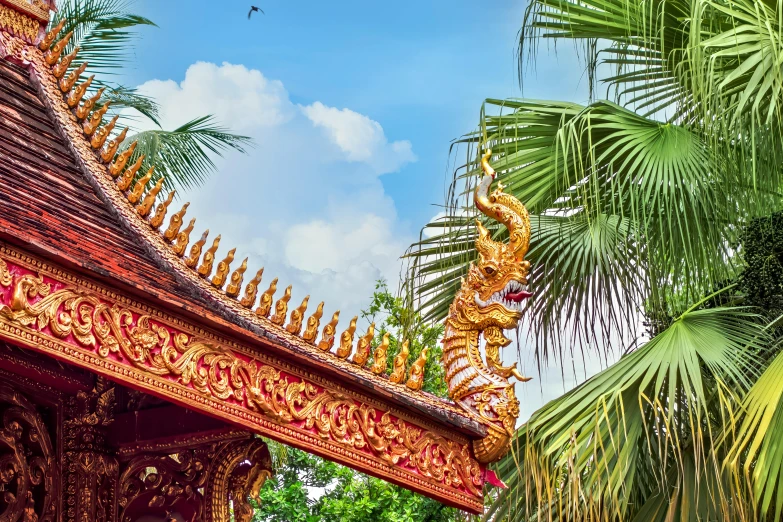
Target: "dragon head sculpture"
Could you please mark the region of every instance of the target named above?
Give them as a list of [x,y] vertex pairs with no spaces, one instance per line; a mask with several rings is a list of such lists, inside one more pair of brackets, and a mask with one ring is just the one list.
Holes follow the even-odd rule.
[[[475,455],[481,462],[491,462],[500,458],[507,452],[519,412],[519,403],[509,380],[512,376],[523,381],[529,380],[521,375],[515,365],[502,366],[499,350],[510,343],[503,331],[515,328],[522,316],[522,302],[532,295],[528,290],[529,261],[525,260],[530,240],[530,216],[523,204],[512,195],[504,193],[502,185],[489,194],[490,187],[495,177],[495,172],[489,164],[490,150],[482,158],[481,163],[484,174],[475,192],[475,205],[484,214],[506,226],[509,238],[507,244],[494,240],[486,227],[477,221],[478,235],[475,243],[480,258],[470,268],[451,306],[446,325],[443,357],[450,397],[488,426],[488,436],[474,444]],[[485,338],[485,361],[479,350],[479,337]]]

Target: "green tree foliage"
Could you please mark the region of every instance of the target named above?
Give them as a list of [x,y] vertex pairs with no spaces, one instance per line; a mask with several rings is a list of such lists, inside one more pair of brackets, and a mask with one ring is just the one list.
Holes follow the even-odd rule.
[[[344,522],[454,522],[464,519],[464,513],[407,490],[296,449],[289,449],[278,459],[276,475],[265,483],[261,491],[261,501],[254,518],[254,522],[308,522],[323,521]],[[390,332],[389,366],[400,347],[402,337],[410,340],[410,360],[414,360],[425,346],[430,348],[429,357],[425,372],[424,390],[444,397],[447,392],[442,367],[439,363],[441,351],[438,344],[442,336],[443,327],[424,324],[419,315],[405,306],[404,300],[392,295],[385,281],[380,280],[377,284],[369,306],[362,314],[368,321],[377,321],[373,346],[377,347],[384,333]],[[281,455],[278,444],[269,442],[274,455]]]

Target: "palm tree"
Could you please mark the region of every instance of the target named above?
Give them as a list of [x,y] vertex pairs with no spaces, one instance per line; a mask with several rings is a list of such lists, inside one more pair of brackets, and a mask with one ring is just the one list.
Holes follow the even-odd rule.
[[130,130],[138,126],[139,118],[149,120],[158,128],[130,133],[122,146],[138,141],[131,161],[144,154],[145,158],[139,176],[155,165],[155,179],[165,175],[166,183],[186,188],[200,184],[215,168],[211,155],[219,155],[228,150],[243,152],[252,143],[249,137],[234,134],[217,124],[212,116],[206,115],[187,122],[172,130],[161,129],[158,119],[158,106],[155,101],[111,80],[127,64],[132,53],[132,44],[138,29],[145,26],[156,26],[151,20],[130,12],[128,0],[64,0],[58,3],[58,10],[50,23],[50,28],[65,19],[61,35],[73,31],[73,35],[63,54],[69,53],[76,47],[80,48],[71,64],[71,70],[84,62],[88,64],[85,74],[96,74],[91,86],[91,94],[101,87],[105,88],[101,102],[111,101],[111,107],[105,117],[109,118],[118,113]]
[[[599,80],[607,93],[585,106],[557,101],[485,100],[478,129],[457,141],[467,149],[467,161],[454,175],[444,217],[434,220],[408,254],[411,264],[409,278],[421,310],[432,320],[443,318],[469,263],[475,258],[473,220],[482,218],[472,209],[470,194],[480,174],[481,149],[491,148],[499,180],[531,210],[534,233],[531,244],[533,298],[526,307],[526,323],[539,360],[545,362],[570,350],[603,350],[620,345],[626,353],[617,363],[535,413],[518,432],[513,452],[497,465],[509,488],[494,497],[487,519],[552,521],[779,520],[783,513],[783,365],[777,316],[755,308],[743,280],[748,272],[742,235],[755,221],[782,209],[781,185],[783,73],[783,0],[530,0],[520,34],[519,62],[525,62],[542,39],[573,40],[584,46],[589,78]],[[508,232],[493,223],[486,223],[499,238]]]

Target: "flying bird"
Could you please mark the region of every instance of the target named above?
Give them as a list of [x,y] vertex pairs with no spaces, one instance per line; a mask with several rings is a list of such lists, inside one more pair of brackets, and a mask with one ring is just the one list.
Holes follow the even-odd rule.
[[258,7],[255,6],[251,6],[250,10],[248,13],[248,19],[250,19],[253,12],[260,12],[261,14],[265,14],[263,10]]

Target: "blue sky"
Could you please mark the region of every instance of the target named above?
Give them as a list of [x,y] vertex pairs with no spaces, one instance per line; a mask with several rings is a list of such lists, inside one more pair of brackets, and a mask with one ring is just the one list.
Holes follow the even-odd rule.
[[[517,35],[525,9],[525,0],[367,1],[252,0],[267,12],[247,20],[250,0],[137,0],[133,10],[155,21],[159,27],[144,30],[123,82],[157,98],[162,105],[164,127],[172,128],[200,115],[211,114],[237,132],[252,136],[257,145],[246,155],[232,154],[217,162],[220,170],[204,186],[184,196],[192,202],[189,214],[198,218],[194,236],[207,227],[223,236],[218,258],[231,247],[237,247],[237,261],[250,257],[248,274],[265,265],[264,288],[273,276],[280,277],[279,289],[293,283],[292,307],[310,293],[312,306],[324,299],[327,318],[338,307],[346,321],[368,303],[376,279],[383,276],[395,288],[401,265],[399,257],[425,224],[438,212],[450,168],[450,141],[475,128],[483,99],[522,96],[517,78]],[[524,97],[585,102],[588,95],[582,69],[572,48],[551,49],[543,45],[535,70],[527,72]],[[518,388],[524,419],[536,408],[575,384],[571,370],[548,369],[537,383]],[[523,371],[536,374],[529,351],[524,350]]]

